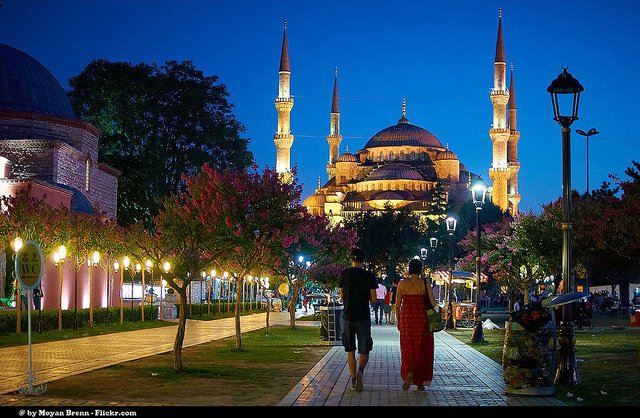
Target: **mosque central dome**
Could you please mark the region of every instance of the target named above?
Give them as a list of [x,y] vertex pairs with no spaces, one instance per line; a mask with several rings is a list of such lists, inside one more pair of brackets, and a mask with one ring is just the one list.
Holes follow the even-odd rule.
[[404,115],[397,124],[386,128],[380,131],[371,138],[367,143],[364,148],[386,147],[393,146],[416,146],[423,147],[444,148],[439,140],[430,132],[420,127],[410,124]]
[[7,45],[0,43],[0,110],[19,111],[39,113],[75,119],[75,114],[65,91],[52,74],[39,62],[25,53]]

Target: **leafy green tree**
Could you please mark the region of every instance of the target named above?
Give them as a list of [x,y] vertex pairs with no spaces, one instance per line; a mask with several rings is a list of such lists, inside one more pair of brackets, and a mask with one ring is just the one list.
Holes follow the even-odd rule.
[[222,168],[243,169],[251,164],[252,156],[247,147],[249,140],[239,136],[245,129],[232,113],[233,106],[229,101],[229,95],[224,84],[218,83],[218,76],[206,76],[190,62],[167,61],[163,66],[142,63],[135,65],[124,62],[110,62],[106,60],[94,60],[77,76],[71,78],[69,96],[77,116],[101,130],[99,153],[103,161],[122,171],[119,181],[118,200],[118,224],[126,226],[142,221],[149,228],[152,224],[151,219],[157,212],[157,199],[177,193],[186,186],[181,174],[194,175],[205,162]]
[[640,277],[640,163],[632,160],[632,165],[625,172],[629,179],[624,180],[611,175],[617,187],[611,189],[609,183],[604,183],[600,190],[595,192],[593,196],[585,195],[575,199],[574,227],[575,235],[574,241],[578,251],[577,255],[589,259],[589,267],[593,278],[603,283],[620,286],[620,299],[625,307],[629,299],[628,284]]
[[397,209],[387,205],[383,210],[371,211],[365,211],[346,217],[344,223],[345,227],[356,231],[358,238],[358,245],[367,255],[367,262],[372,272],[378,276],[386,274],[389,282],[397,279],[402,275],[409,260],[420,253],[420,248],[427,245],[428,239],[426,231],[427,227],[419,215],[403,208]]

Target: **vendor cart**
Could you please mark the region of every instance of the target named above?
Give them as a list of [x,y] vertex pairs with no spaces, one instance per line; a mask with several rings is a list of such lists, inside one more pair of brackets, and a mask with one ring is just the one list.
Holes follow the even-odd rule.
[[469,328],[473,328],[475,320],[474,314],[475,304],[462,302],[464,303],[453,303],[453,319],[454,317],[456,327]]

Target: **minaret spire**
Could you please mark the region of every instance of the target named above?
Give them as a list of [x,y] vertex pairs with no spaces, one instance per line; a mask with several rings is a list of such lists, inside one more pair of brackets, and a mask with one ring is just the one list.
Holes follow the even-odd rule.
[[329,161],[327,165],[327,172],[330,178],[335,177],[335,164],[339,155],[339,149],[342,139],[340,132],[340,120],[339,99],[338,90],[337,69],[336,65],[333,91],[330,121],[330,132],[327,138],[329,145]]
[[507,146],[508,164],[509,170],[511,174],[507,184],[508,197],[510,206],[511,214],[518,214],[518,206],[521,199],[518,188],[518,175],[520,167],[517,154],[517,145],[520,137],[520,133],[517,129],[515,92],[513,64],[512,62],[511,69],[509,90],[508,115],[508,123],[510,132]]
[[489,175],[493,183],[492,188],[492,197],[493,203],[503,211],[509,210],[508,187],[508,183],[510,176],[510,172],[508,164],[508,152],[507,145],[510,135],[510,131],[507,125],[507,104],[509,100],[509,92],[506,85],[506,65],[502,27],[502,13],[500,7],[498,30],[494,66],[494,86],[490,93],[491,101],[493,105],[493,123],[489,133],[493,144],[493,156],[492,165],[489,171]]
[[278,113],[278,122],[277,131],[274,137],[274,143],[277,149],[276,166],[276,171],[281,174],[289,173],[290,169],[290,150],[294,140],[290,130],[290,113],[293,106],[293,99],[290,94],[290,67],[286,28],[286,17],[284,23],[284,30],[279,71],[279,89],[278,96],[275,100],[275,106]]

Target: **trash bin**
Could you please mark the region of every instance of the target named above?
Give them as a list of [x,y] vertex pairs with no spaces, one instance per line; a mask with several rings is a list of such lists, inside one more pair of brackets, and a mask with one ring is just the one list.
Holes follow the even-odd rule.
[[332,303],[327,306],[321,306],[320,325],[320,330],[321,344],[326,345],[342,345],[341,338],[342,318],[343,306]]
[[515,321],[509,320],[506,324],[506,328],[502,359],[503,375],[506,393],[513,395],[546,396],[554,395],[554,369],[552,352],[549,346],[549,342],[553,334],[553,324],[549,323],[533,331],[529,331]]

